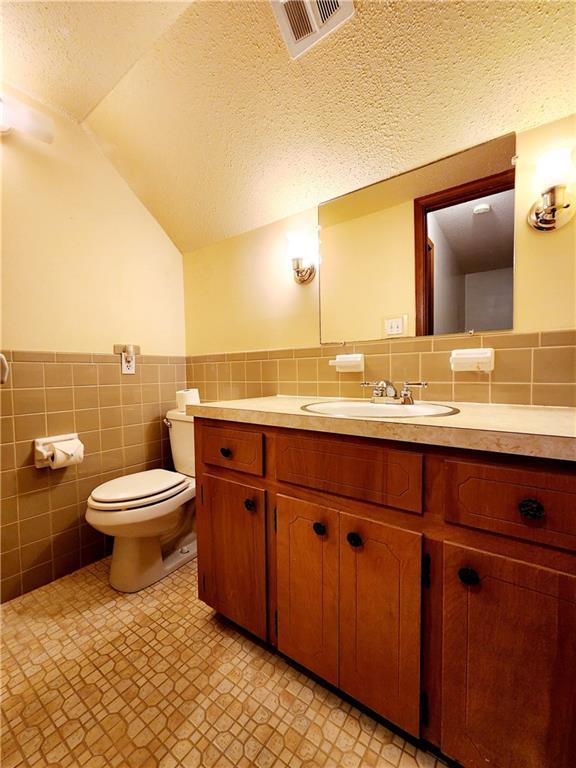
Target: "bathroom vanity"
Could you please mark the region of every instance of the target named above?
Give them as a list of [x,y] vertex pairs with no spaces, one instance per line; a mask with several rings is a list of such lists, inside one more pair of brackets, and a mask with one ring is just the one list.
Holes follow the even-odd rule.
[[421,737],[467,768],[570,768],[576,754],[576,448],[574,410],[458,404],[462,412],[449,418],[376,421],[330,418],[301,411],[310,398],[264,398],[189,407],[195,418],[199,595],[209,606],[414,737]]

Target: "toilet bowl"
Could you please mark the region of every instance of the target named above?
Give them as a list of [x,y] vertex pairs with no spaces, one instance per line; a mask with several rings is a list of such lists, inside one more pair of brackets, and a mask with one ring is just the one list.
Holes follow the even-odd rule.
[[149,586],[196,557],[196,539],[194,531],[194,511],[195,487],[193,418],[182,412],[171,410],[166,414],[166,422],[169,426],[171,448],[176,471],[157,469],[126,475],[107,482],[94,489],[87,502],[86,521],[99,531],[115,538],[109,578],[111,586],[122,592],[134,592]]

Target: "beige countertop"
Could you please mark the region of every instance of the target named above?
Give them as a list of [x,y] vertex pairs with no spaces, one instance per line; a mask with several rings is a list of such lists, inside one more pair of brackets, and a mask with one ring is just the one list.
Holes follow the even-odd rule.
[[469,403],[443,403],[459,409],[459,413],[444,417],[426,417],[371,419],[346,418],[320,415],[301,410],[302,406],[315,402],[325,402],[338,399],[286,396],[267,397],[213,402],[187,407],[187,413],[192,416],[265,426],[281,427],[356,436],[520,455],[576,461],[576,408],[571,408]]

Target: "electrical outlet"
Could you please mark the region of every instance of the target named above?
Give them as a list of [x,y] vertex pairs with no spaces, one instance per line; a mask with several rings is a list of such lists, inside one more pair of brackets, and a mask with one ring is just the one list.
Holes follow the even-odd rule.
[[121,374],[135,374],[136,364],[136,359],[135,354],[128,356],[125,352],[121,352]]
[[401,315],[385,317],[383,324],[384,336],[403,336],[407,334],[408,317],[407,313]]

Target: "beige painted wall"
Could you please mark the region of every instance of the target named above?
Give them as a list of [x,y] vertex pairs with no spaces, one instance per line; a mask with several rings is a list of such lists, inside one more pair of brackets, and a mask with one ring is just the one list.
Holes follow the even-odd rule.
[[[113,343],[135,343],[147,354],[184,354],[184,304],[181,254],[88,135],[76,122],[50,111],[55,123],[55,140],[50,146],[15,132],[3,139],[2,158],[3,207],[2,212],[2,347],[29,350],[112,352]],[[14,95],[45,113],[50,110],[12,91]]]
[[[526,216],[539,194],[535,161],[549,151],[562,147],[571,148],[573,161],[576,165],[576,114],[517,135],[518,162],[516,167],[515,228],[515,283],[514,328],[521,331],[546,330],[576,327],[576,217],[564,228],[550,233],[537,232],[527,225]],[[576,179],[573,167],[571,190],[576,196]]]
[[321,277],[321,337],[323,342],[382,338],[384,334],[383,321],[387,315],[409,314],[408,335],[415,335],[415,289],[413,204],[410,200],[364,216],[345,220],[321,230],[321,252],[329,255],[329,262],[325,262]]
[[184,255],[184,278],[186,302],[186,338],[188,354],[198,354],[319,345],[318,278],[306,285],[298,285],[293,280],[291,263],[286,254],[285,235],[288,230],[310,230],[317,226],[317,212],[315,208],[297,215]]
[[[188,354],[288,347],[304,347],[318,344],[318,280],[305,287],[294,284],[283,252],[285,231],[315,223],[316,209],[311,209],[300,219],[293,217],[185,255],[186,330]],[[381,317],[398,312],[409,312],[409,333],[414,334],[414,287],[412,201],[384,211],[321,229],[322,250],[338,230],[342,238],[339,251],[341,267],[322,274],[322,341],[373,339],[381,336]],[[576,144],[576,115],[517,135],[518,162],[516,179],[515,312],[514,328],[516,332],[576,328],[576,219],[567,227],[555,233],[536,233],[526,225],[526,215],[536,195],[534,188],[534,159],[550,147],[569,142]],[[382,219],[388,216],[394,219],[394,236],[372,238],[361,225],[368,222],[381,234]],[[367,281],[358,268],[360,254],[370,270]],[[338,301],[324,301],[327,294],[338,295]]]

